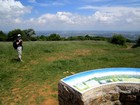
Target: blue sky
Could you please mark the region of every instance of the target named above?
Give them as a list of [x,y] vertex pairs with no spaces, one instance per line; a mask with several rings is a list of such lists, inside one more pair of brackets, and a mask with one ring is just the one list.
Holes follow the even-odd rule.
[[133,31],[138,30],[139,32],[140,22],[140,0],[0,0],[0,30],[8,31],[11,30],[19,28],[21,29],[25,29],[32,28],[37,31],[42,30],[117,30],[126,31],[131,30]]

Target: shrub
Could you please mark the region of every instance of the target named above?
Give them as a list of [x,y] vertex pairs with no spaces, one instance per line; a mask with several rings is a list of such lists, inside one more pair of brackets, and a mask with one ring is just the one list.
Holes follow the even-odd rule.
[[2,31],[0,31],[0,41],[6,41],[7,37],[5,33]]
[[54,41],[58,41],[62,39],[61,38],[59,34],[50,34],[52,35],[48,36],[48,40]]
[[133,48],[140,47],[140,38],[139,36],[138,40],[137,40],[135,45],[131,47]]
[[15,29],[9,32],[7,37],[9,38],[6,40],[11,41],[12,41],[16,39],[18,34],[21,34],[23,40],[27,40],[26,39],[25,33],[21,30],[19,29]]
[[136,43],[137,46],[140,46],[140,37],[139,37]]
[[126,38],[121,35],[115,35],[111,38],[110,42],[114,44],[123,45],[125,45],[126,41]]

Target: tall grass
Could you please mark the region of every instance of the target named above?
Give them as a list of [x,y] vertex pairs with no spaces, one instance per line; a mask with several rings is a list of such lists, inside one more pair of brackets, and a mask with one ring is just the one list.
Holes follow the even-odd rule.
[[[101,68],[118,67],[135,67],[140,68],[140,48],[134,48],[136,49],[129,48],[122,46],[115,45],[102,41],[61,41],[43,42],[36,41],[38,42],[24,42],[23,57],[24,62],[19,62],[15,59],[17,59],[17,53],[12,46],[12,42],[0,42],[0,104],[5,105],[13,104],[18,105],[38,104],[39,105],[45,102],[49,102],[49,100],[53,100],[56,105],[58,104],[57,97],[57,85],[60,79],[73,74],[84,71],[88,70]],[[131,44],[128,45],[131,46]]]

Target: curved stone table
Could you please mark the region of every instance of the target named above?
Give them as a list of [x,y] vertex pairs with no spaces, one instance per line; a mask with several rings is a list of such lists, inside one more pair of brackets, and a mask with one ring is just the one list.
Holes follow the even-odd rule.
[[75,74],[65,78],[61,79],[58,85],[58,93],[59,105],[140,105],[140,68],[106,68],[104,69],[100,69],[92,70]]

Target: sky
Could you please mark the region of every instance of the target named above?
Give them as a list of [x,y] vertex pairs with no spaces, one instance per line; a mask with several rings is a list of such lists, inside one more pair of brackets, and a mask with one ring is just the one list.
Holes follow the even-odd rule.
[[31,28],[38,31],[57,30],[99,30],[97,31],[103,30],[112,31],[110,30],[121,31],[139,31],[140,29],[140,0],[0,0],[0,30],[5,31],[10,31],[14,29],[27,29]]

